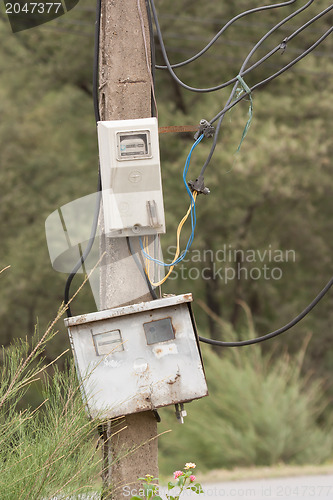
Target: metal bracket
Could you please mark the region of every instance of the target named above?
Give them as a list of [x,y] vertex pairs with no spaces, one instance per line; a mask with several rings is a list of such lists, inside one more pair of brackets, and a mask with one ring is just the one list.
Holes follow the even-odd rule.
[[156,409],[154,409],[153,411],[152,409],[155,418],[158,423],[161,422],[161,418],[160,415]]
[[211,125],[207,120],[203,119],[201,119],[198,131],[195,133],[194,138],[196,141],[202,133],[203,134],[206,136],[204,137],[213,137],[215,130],[214,126]]
[[205,195],[211,194],[210,193],[210,191],[208,187],[205,187],[204,182],[204,178],[203,176],[199,176],[195,181],[189,181],[188,184],[192,191],[196,191]]
[[175,405],[176,411],[176,416],[179,423],[183,424],[184,422],[184,417],[188,416],[187,415],[187,413],[185,409],[184,410],[184,405],[182,402],[180,405],[178,404]]

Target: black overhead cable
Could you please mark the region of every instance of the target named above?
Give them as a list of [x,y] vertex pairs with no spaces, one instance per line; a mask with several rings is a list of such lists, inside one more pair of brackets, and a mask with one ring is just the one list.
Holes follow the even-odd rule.
[[94,38],[94,49],[93,72],[93,97],[95,117],[96,123],[100,121],[99,99],[98,78],[99,59],[100,45],[100,34],[101,12],[101,0],[97,0],[96,7],[95,29]]
[[140,272],[140,273],[147,284],[148,288],[153,300],[159,299],[156,293],[156,292],[151,283],[144,267],[140,261],[137,254],[133,248],[132,243],[130,237],[126,237],[126,241],[127,243],[128,249],[136,265]]
[[80,268],[86,260],[93,246],[95,240],[98,223],[99,213],[100,209],[101,195],[101,190],[99,189],[96,194],[96,202],[93,222],[89,239],[87,246],[85,250],[80,258],[75,265],[68,277],[66,282],[64,294],[64,304],[67,305],[66,313],[68,318],[72,316],[71,309],[69,305],[69,297],[70,287],[73,279]]
[[[155,76],[156,56],[155,49],[154,34],[152,18],[151,11],[149,5],[149,0],[145,0],[146,9],[147,13],[149,30],[150,43],[151,55],[151,69],[152,79],[154,87],[155,87]],[[155,104],[154,99],[153,92],[151,92],[151,104],[152,116],[157,116],[157,111],[155,108]]]
[[[93,246],[95,239],[98,225],[98,221],[100,209],[102,192],[100,166],[98,172],[98,181],[96,203],[93,222],[89,240],[86,248],[81,257],[77,262],[68,277],[66,282],[64,294],[64,304],[68,306],[66,312],[68,317],[72,317],[71,309],[69,305],[69,294],[72,281],[76,274],[87,258]],[[100,32],[101,6],[101,0],[97,0],[96,9],[95,32],[94,52],[93,71],[93,101],[96,124],[100,119],[98,87],[98,74],[99,54]]]
[[257,338],[247,340],[243,341],[227,342],[214,340],[202,337],[199,336],[199,340],[205,343],[217,346],[226,347],[238,347],[251,345],[262,342],[268,340],[285,332],[290,329],[303,319],[318,303],[325,295],[333,285],[333,276],[330,280],[317,296],[300,314],[287,324],[277,330]]

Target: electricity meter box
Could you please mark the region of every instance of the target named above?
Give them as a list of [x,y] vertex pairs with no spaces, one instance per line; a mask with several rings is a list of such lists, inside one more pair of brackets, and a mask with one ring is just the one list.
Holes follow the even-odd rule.
[[156,118],[146,118],[146,119],[103,121],[98,122],[98,134],[100,165],[102,181],[105,233],[111,237],[118,237],[146,235],[165,233],[165,223],[159,153],[158,126]]
[[110,418],[185,402],[204,397],[208,393],[195,324],[190,305],[192,294],[185,294],[97,312],[65,319],[68,330],[79,379],[89,414],[93,417]]

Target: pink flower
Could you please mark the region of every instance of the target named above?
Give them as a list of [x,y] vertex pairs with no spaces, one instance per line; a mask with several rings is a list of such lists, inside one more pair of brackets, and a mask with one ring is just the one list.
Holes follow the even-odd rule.
[[183,471],[178,471],[180,470],[174,472],[174,479],[177,479],[178,477],[183,475]]
[[196,480],[196,476],[192,475],[190,475],[190,482],[192,482]]

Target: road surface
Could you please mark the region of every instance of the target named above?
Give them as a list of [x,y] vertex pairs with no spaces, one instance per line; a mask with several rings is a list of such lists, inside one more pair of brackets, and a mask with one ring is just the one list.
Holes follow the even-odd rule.
[[[333,475],[318,475],[314,476],[262,479],[224,482],[222,483],[211,483],[203,484],[204,494],[197,495],[193,492],[186,491],[181,498],[191,500],[278,500],[333,500]],[[161,487],[162,498],[165,498],[166,489]]]

